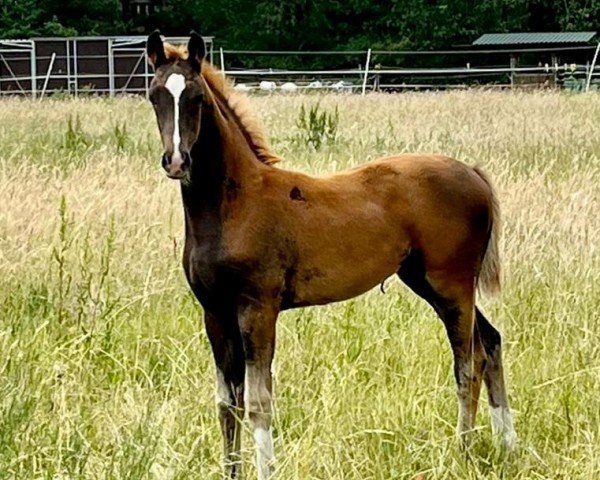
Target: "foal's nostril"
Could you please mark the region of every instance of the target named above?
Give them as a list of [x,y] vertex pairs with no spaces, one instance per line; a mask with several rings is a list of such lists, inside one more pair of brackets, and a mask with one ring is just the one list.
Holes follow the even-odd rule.
[[188,169],[191,164],[191,158],[189,153],[188,152],[184,152],[183,154],[182,152],[182,164],[181,166],[182,170]]
[[171,163],[170,158],[165,154],[164,153],[161,160],[161,164],[163,168],[167,168],[170,164]]

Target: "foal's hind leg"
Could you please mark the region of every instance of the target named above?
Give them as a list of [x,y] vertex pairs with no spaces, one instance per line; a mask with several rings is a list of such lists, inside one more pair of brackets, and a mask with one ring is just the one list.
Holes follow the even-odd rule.
[[448,299],[443,301],[439,313],[444,323],[454,356],[454,372],[457,388],[459,408],[458,432],[463,442],[467,440],[466,435],[474,428],[480,392],[486,361],[486,355],[479,336],[474,328],[475,322],[474,285],[473,280],[468,278],[461,281],[449,282],[445,280],[434,283],[435,289],[444,292],[444,298]]
[[501,335],[485,317],[477,307],[476,310],[476,326],[483,343],[488,359],[484,374],[484,380],[488,391],[488,395],[492,424],[492,428],[495,434],[501,437],[505,445],[509,450],[513,450],[516,446],[517,438],[513,425],[505,384],[502,362]]
[[462,278],[457,276],[451,278],[444,273],[426,275],[421,252],[413,252],[404,262],[398,273],[401,279],[416,293],[430,303],[445,325],[454,356],[454,368],[459,404],[458,432],[462,440],[466,441],[466,435],[474,426],[486,357],[482,344],[474,329],[475,314],[474,297],[474,280],[467,275]]
[[215,362],[217,377],[217,405],[223,441],[225,476],[229,478],[241,478],[241,424],[244,413],[244,382],[245,368],[242,341],[235,315],[216,316],[205,311],[205,324],[208,337],[212,347]]

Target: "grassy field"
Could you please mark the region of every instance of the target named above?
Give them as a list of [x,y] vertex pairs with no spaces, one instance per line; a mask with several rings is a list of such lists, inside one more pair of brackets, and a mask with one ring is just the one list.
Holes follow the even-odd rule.
[[[600,479],[600,130],[600,96],[551,93],[499,93],[478,91],[443,94],[292,96],[255,97],[251,101],[267,127],[276,150],[286,159],[280,167],[318,173],[343,169],[390,152],[439,151],[483,167],[496,182],[503,210],[504,290],[499,298],[479,300],[504,335],[505,362],[521,449],[507,459],[493,446],[484,394],[478,419],[480,427],[470,460],[460,453],[454,435],[457,411],[451,356],[442,324],[430,309],[395,279],[388,280],[385,295],[377,289],[354,300],[334,305],[287,312],[280,317],[276,363],[275,441],[280,479],[470,479]],[[214,369],[200,309],[189,292],[180,266],[183,226],[178,186],[161,172],[158,134],[150,105],[138,98],[0,101],[0,479],[219,479],[221,446],[214,399]],[[337,142],[313,153],[298,137],[297,120],[301,106],[318,102],[327,110],[340,109]],[[255,478],[249,431],[244,438],[247,478]]]

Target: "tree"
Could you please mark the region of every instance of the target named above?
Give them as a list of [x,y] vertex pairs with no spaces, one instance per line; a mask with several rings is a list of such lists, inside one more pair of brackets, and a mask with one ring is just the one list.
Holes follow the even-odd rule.
[[147,32],[159,27],[165,34],[186,35],[192,28],[216,37],[219,44],[232,49],[364,49],[370,47],[381,49],[421,49],[446,48],[459,44],[469,44],[483,32],[570,30],[596,30],[600,11],[600,0],[380,0],[376,2],[369,0],[255,0],[154,0],[159,12],[146,17],[128,18],[130,0],[0,0],[0,38],[23,38],[42,35],[107,35],[126,34],[138,29]]
[[46,1],[34,0],[0,0],[0,38],[25,38],[39,36],[108,35],[126,33],[126,27],[122,20],[120,3],[116,0],[97,0],[90,2],[83,0],[68,1],[62,0],[50,0]]

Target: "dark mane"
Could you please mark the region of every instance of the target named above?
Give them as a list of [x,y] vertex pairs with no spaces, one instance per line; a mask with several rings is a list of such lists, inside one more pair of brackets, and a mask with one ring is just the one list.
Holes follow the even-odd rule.
[[[227,106],[234,117],[243,134],[252,150],[261,162],[270,165],[278,162],[282,159],[272,151],[261,123],[252,113],[249,107],[247,97],[235,91],[231,83],[220,71],[216,69],[207,61],[202,62],[201,76],[213,94],[217,95]],[[171,61],[183,60],[187,59],[188,53],[185,45],[172,45],[165,42],[164,46],[166,58]]]

